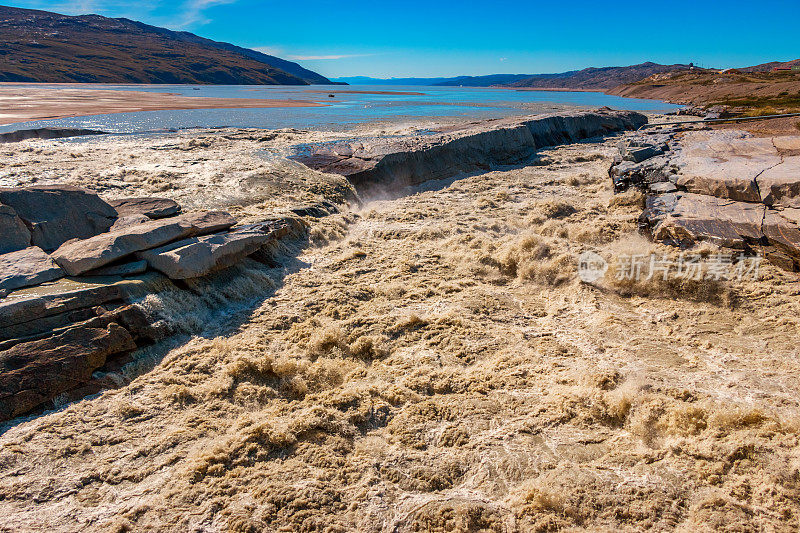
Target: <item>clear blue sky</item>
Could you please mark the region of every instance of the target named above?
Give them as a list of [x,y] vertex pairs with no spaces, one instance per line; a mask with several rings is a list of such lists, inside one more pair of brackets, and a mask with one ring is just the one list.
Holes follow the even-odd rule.
[[557,72],[593,66],[626,65],[650,60],[661,63],[692,62],[700,65],[721,68],[800,58],[800,0],[663,1],[602,0],[565,2],[525,0],[461,1],[409,0],[399,1],[261,0],[55,0],[0,1],[4,4],[74,14],[94,13],[114,17],[126,17],[161,26],[190,31],[209,38],[256,49],[296,61],[326,76],[424,77],[510,73]]

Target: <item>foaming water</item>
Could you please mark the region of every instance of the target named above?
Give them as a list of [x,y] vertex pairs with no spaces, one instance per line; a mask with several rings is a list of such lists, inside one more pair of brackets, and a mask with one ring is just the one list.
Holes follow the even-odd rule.
[[134,355],[133,361],[124,366],[120,373],[124,379],[129,381],[153,369],[170,350],[188,342],[193,337],[214,338],[227,336],[235,332],[241,324],[246,323],[252,311],[277,290],[286,274],[296,269],[298,261],[294,259],[301,247],[300,241],[287,243],[273,243],[270,253],[283,267],[271,268],[258,262],[248,259],[237,265],[198,280],[189,280],[186,286],[181,288],[172,285],[159,292],[148,294],[136,303],[152,321],[154,327],[164,329],[171,334],[165,341],[138,350]]
[[463,117],[467,119],[489,119],[561,111],[578,107],[595,108],[604,106],[625,110],[663,112],[681,107],[656,100],[627,98],[591,92],[509,90],[497,88],[474,88],[410,86],[376,86],[362,85],[342,87],[320,86],[287,87],[283,86],[104,85],[80,87],[86,89],[158,92],[167,92],[189,97],[237,98],[291,100],[324,103],[322,107],[263,108],[152,111],[98,115],[55,120],[33,121],[0,126],[0,132],[43,127],[71,127],[95,129],[118,133],[146,132],[197,127],[225,127],[274,129],[291,127],[324,130],[346,129],[353,124],[386,121],[393,122],[436,117]]

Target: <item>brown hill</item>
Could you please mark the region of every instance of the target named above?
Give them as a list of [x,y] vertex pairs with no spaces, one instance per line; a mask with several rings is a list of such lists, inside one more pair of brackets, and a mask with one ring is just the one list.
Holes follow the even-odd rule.
[[749,67],[734,69],[746,73],[765,72],[769,72],[776,68],[791,68],[796,66],[800,66],[800,59],[784,62],[775,61]]
[[650,62],[622,67],[608,67],[596,68],[592,67],[577,71],[572,71],[556,74],[540,74],[506,85],[511,87],[596,90],[608,90],[623,84],[635,82],[656,74],[679,71],[700,70],[689,64],[662,65]]
[[709,105],[727,105],[751,114],[768,114],[800,111],[800,71],[776,72],[759,72],[745,73],[740,69],[732,71],[689,71],[660,74],[637,82],[623,85],[606,92],[620,96],[658,99],[680,104]]
[[0,81],[60,83],[81,82],[97,83],[282,84],[290,85],[329,84],[329,79],[291,62],[226,43],[217,42],[186,32],[177,32],[122,18],[114,19],[96,15],[68,16],[42,11],[0,6]]

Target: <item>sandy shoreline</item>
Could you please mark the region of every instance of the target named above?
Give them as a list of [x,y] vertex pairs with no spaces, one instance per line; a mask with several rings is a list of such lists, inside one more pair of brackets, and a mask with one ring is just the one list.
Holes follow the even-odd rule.
[[108,90],[38,87],[33,87],[22,84],[1,84],[0,92],[0,125],[37,120],[55,119],[113,113],[172,110],[295,107],[319,107],[327,104],[306,100],[255,99],[239,98],[186,97],[173,93],[159,93],[124,90]]

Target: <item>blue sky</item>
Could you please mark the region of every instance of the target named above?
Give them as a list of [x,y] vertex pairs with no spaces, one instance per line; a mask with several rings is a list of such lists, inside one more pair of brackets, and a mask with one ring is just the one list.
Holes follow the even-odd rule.
[[180,0],[168,2],[155,0],[5,0],[2,4],[74,14],[94,13],[114,17],[126,17],[169,28],[190,31],[212,39],[230,42],[296,61],[326,76],[424,77],[510,73],[558,72],[592,66],[625,65],[649,60],[661,63],[692,62],[700,65],[721,68],[800,58],[800,4],[799,0],[699,1],[635,2],[630,0],[554,2],[495,0],[491,2],[414,0],[400,2],[308,0]]

